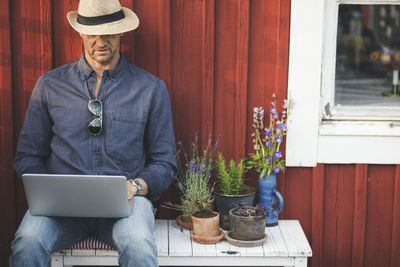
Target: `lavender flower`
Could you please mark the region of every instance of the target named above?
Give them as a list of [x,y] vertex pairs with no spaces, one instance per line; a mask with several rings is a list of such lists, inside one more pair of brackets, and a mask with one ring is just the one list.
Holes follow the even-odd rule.
[[284,130],[286,129],[286,124],[282,122],[278,124],[279,129]]
[[273,107],[270,109],[270,113],[275,114],[276,114],[276,109],[277,108]]
[[271,142],[267,141],[265,145],[267,146],[265,147],[269,147],[273,144]]
[[282,157],[282,153],[279,151],[275,152],[274,151],[273,157],[276,158],[281,158]]

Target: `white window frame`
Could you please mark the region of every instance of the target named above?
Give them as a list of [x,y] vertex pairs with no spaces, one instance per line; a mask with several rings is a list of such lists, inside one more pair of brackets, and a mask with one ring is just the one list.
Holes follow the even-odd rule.
[[286,146],[286,166],[314,166],[318,163],[356,163],[379,164],[400,164],[400,108],[394,107],[376,110],[357,107],[333,107],[333,101],[336,47],[336,36],[338,8],[339,4],[399,4],[399,0],[291,0],[291,19],[289,61],[288,94],[291,104],[288,122],[288,132]]

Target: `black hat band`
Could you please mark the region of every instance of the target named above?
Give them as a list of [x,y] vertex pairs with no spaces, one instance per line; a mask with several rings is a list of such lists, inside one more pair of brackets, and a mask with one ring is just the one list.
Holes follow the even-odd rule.
[[93,17],[89,17],[83,16],[78,13],[77,20],[77,22],[83,25],[98,25],[112,22],[120,20],[126,17],[122,9],[119,11],[111,14]]

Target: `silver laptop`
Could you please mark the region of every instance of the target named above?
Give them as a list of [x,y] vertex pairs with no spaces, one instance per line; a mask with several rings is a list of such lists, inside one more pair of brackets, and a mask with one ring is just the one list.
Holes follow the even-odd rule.
[[22,178],[30,212],[32,215],[51,216],[74,217],[98,217],[115,218],[128,217],[131,209],[131,201],[128,201],[128,196],[126,183],[127,179],[123,176],[95,175],[70,175],[48,174],[23,174]]

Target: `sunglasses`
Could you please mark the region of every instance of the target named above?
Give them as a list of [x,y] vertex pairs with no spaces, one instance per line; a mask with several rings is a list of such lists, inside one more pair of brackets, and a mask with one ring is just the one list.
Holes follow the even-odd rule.
[[102,130],[102,119],[103,111],[102,102],[99,100],[90,100],[88,103],[88,108],[91,113],[96,116],[98,116],[99,117],[94,119],[89,123],[88,127],[88,131],[91,135],[95,136],[100,134]]

